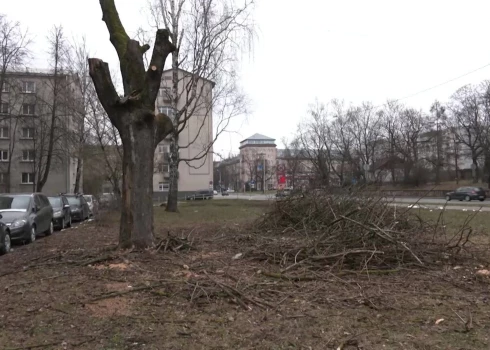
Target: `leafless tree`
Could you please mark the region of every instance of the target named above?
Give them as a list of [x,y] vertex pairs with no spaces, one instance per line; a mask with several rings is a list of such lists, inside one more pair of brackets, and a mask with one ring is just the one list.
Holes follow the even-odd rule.
[[16,145],[16,139],[19,123],[19,117],[20,113],[19,109],[22,104],[20,100],[22,96],[19,92],[18,83],[13,75],[8,74],[21,68],[28,60],[30,56],[29,48],[31,41],[27,30],[24,30],[19,22],[15,22],[9,21],[7,17],[0,15],[0,115],[3,131],[7,133],[9,138],[8,149],[8,157],[7,164],[2,164],[5,168],[2,172],[4,192],[10,192],[11,188],[11,178],[12,158]]
[[[229,0],[155,0],[152,4],[152,13],[157,23],[163,22],[170,31],[170,40],[177,48],[172,54],[172,73],[171,86],[166,87],[165,93],[169,95],[174,129],[170,136],[170,185],[166,211],[177,212],[178,182],[178,167],[180,162],[186,162],[190,167],[199,168],[205,164],[216,140],[228,127],[230,120],[247,112],[248,101],[238,85],[236,72],[239,53],[243,52],[244,44],[251,44],[253,36],[253,23],[251,19],[252,2],[247,0],[240,6]],[[188,137],[184,138],[180,135],[188,127],[194,132]],[[207,135],[211,127],[213,135]]]
[[74,122],[74,131],[71,139],[73,146],[73,157],[77,160],[75,181],[74,188],[74,192],[78,193],[81,187],[84,147],[88,133],[86,126],[87,122],[87,111],[90,103],[95,103],[96,95],[89,75],[88,66],[88,60],[89,54],[84,36],[78,41],[74,41],[70,46],[70,50],[71,54],[69,56],[72,73],[75,77],[75,82],[76,90],[80,93],[72,97],[75,100],[70,104]]
[[173,129],[172,121],[165,114],[155,114],[155,103],[160,87],[165,62],[168,55],[177,49],[169,40],[169,29],[157,29],[153,51],[148,68],[145,72],[143,56],[151,47],[147,44],[141,45],[138,41],[130,39],[119,17],[114,0],[100,0],[103,18],[109,32],[111,41],[119,57],[124,93],[124,97],[119,97],[112,81],[108,64],[99,59],[93,58],[89,59],[89,73],[92,79],[99,99],[111,122],[117,129],[121,139],[123,148],[123,178],[122,201],[119,242],[121,247],[134,247],[143,248],[153,246],[154,242],[153,223],[153,188],[152,179],[154,167],[154,153],[156,145],[164,139]]
[[36,157],[36,170],[35,174],[36,184],[36,191],[41,192],[48,179],[52,168],[56,166],[58,156],[60,164],[69,153],[68,147],[68,138],[66,133],[70,124],[66,117],[69,115],[69,104],[73,102],[73,97],[71,92],[68,66],[69,60],[69,49],[62,26],[54,26],[48,38],[52,71],[49,79],[45,80],[44,86],[37,95],[38,102],[37,105],[39,109],[37,112],[41,117],[34,120],[35,127],[39,132],[36,138],[38,142],[35,149]]
[[458,142],[465,146],[471,158],[473,171],[472,175],[474,183],[478,182],[479,166],[479,159],[483,152],[482,133],[482,119],[481,100],[477,90],[474,86],[468,85],[457,90],[451,97],[449,108],[453,120],[454,130]]
[[[84,140],[91,153],[86,152],[85,161],[87,164],[86,174],[96,174],[104,180],[110,183],[116,199],[119,199],[121,195],[122,169],[123,152],[121,142],[118,131],[111,122],[97,98],[92,86],[90,86],[86,97],[86,105],[85,126],[86,134]],[[93,159],[96,159],[95,163],[89,169],[89,164],[93,164]]]

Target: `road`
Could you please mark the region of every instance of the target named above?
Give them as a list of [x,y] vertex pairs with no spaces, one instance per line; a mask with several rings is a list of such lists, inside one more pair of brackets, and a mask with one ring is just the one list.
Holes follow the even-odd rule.
[[[414,208],[442,209],[446,204],[446,200],[443,198],[422,198],[422,199],[411,197],[399,197],[389,200],[393,202],[393,205],[408,206],[412,206]],[[447,202],[446,210],[477,210],[481,207],[481,211],[490,211],[490,200],[482,202],[478,201],[465,202],[463,201],[453,201]],[[224,196],[218,195],[214,196],[214,199],[225,200],[237,199],[246,200],[257,200],[261,201],[268,200],[275,200],[275,195],[252,194],[230,193],[229,196]]]

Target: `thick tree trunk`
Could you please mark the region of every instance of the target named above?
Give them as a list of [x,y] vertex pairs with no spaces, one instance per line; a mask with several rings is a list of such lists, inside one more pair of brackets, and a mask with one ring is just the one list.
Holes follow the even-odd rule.
[[75,181],[74,189],[74,193],[79,193],[80,191],[80,187],[82,168],[82,156],[80,151],[77,162],[77,167]]
[[178,212],[178,191],[179,173],[178,168],[180,160],[179,157],[179,151],[178,147],[179,137],[178,133],[173,132],[172,135],[170,145],[169,170],[169,177],[170,179],[168,196],[167,201],[166,211],[171,212]]
[[[121,134],[124,152],[123,159],[123,178],[120,231],[119,243],[122,248],[128,248],[134,245],[138,247],[148,247],[153,245],[153,184],[154,154],[155,148],[153,136],[154,131],[153,126],[143,125],[139,125],[133,122],[126,126]],[[125,116],[125,120],[134,120],[134,116]]]

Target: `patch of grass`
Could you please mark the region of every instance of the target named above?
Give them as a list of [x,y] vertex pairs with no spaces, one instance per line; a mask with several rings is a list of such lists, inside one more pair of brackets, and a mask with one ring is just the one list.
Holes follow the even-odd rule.
[[[474,212],[471,208],[467,211],[457,210],[446,210],[443,214],[441,220],[441,225],[446,225],[448,231],[456,231],[460,229],[465,222],[471,218],[471,220],[468,225],[476,232],[482,232],[487,234],[490,226],[490,216],[488,212]],[[441,215],[441,210],[416,209],[412,209],[412,212],[425,220],[429,220],[436,223]]]
[[204,224],[208,223],[235,222],[247,220],[254,220],[268,210],[273,203],[266,201],[232,200],[212,200],[210,201],[190,201],[179,204],[179,213],[172,213],[166,212],[164,207],[158,207],[154,209],[155,219],[155,224],[173,225],[190,224],[200,223]]

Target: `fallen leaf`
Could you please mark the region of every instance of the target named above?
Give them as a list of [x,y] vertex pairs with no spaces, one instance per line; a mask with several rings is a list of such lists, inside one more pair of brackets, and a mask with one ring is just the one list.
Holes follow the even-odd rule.
[[441,318],[435,321],[436,326],[437,325],[444,321],[444,320],[445,319]]

